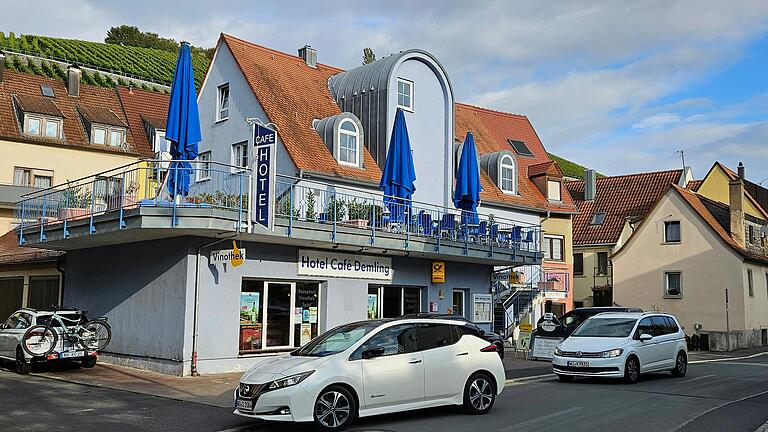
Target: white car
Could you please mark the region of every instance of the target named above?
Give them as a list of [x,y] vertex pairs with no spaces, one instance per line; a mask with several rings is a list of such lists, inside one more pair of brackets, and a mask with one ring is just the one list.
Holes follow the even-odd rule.
[[[90,368],[95,366],[97,359],[95,351],[87,351],[79,347],[74,346],[66,337],[61,337],[62,329],[58,323],[54,322],[50,327],[60,335],[57,345],[51,353],[46,356],[32,356],[22,348],[22,338],[29,328],[39,324],[44,325],[48,323],[53,312],[49,311],[39,311],[32,309],[24,308],[13,313],[4,323],[0,323],[0,359],[15,361],[16,371],[21,374],[28,374],[31,370],[31,363],[64,360],[79,360],[83,367]],[[76,320],[81,319],[81,312],[74,310],[59,310],[58,315],[70,320]]]
[[473,328],[460,321],[444,319],[401,318],[390,320],[374,320],[351,323],[330,330],[288,355],[265,358],[245,373],[234,393],[235,414],[265,420],[303,422],[314,422],[321,430],[334,431],[348,427],[355,418],[445,405],[462,405],[468,414],[485,414],[490,410],[505,384],[505,371],[496,346],[482,339]]
[[602,313],[589,318],[569,337],[555,349],[553,359],[553,371],[561,381],[570,381],[574,376],[593,377],[611,377],[622,378],[629,383],[637,382],[641,373],[664,371],[671,371],[673,376],[681,377],[686,375],[688,363],[687,345],[682,327],[673,315],[647,312],[645,313]]

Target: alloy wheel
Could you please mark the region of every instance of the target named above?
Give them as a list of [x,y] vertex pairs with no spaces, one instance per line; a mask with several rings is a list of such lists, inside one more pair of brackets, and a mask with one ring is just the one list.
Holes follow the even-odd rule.
[[318,399],[315,406],[315,414],[318,422],[325,427],[333,429],[337,428],[345,423],[349,420],[351,412],[351,405],[349,399],[343,393],[332,390],[321,395]]
[[491,405],[493,398],[493,390],[492,386],[485,377],[479,377],[472,382],[469,392],[469,398],[472,405],[477,411],[484,411]]
[[639,365],[638,361],[634,359],[630,359],[627,363],[626,367],[627,369],[627,375],[630,381],[633,382],[637,381],[639,377]]
[[676,364],[677,369],[677,373],[681,376],[685,376],[687,369],[687,361],[684,355],[681,353],[682,354],[678,354]]

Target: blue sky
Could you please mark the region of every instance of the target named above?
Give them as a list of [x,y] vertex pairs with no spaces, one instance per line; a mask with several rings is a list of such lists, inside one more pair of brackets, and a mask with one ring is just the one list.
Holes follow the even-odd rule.
[[359,64],[363,47],[371,47],[380,56],[417,46],[435,54],[447,68],[458,100],[529,116],[547,149],[610,175],[680,167],[678,150],[683,150],[696,175],[703,176],[716,159],[734,168],[742,160],[747,167],[747,177],[756,182],[768,177],[768,84],[764,78],[768,68],[768,1],[622,1],[516,2],[408,1],[364,2],[349,0],[319,1],[189,1],[181,3],[134,0],[130,2],[71,0],[65,10],[54,0],[41,0],[34,9],[20,1],[4,4],[0,30],[102,41],[109,26],[127,24],[202,46],[213,46],[222,31],[292,54],[306,42],[317,48],[321,62],[348,69]]

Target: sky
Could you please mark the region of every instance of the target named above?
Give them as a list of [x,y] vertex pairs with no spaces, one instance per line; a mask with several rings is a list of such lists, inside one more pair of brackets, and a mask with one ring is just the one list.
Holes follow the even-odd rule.
[[63,9],[60,1],[42,0],[31,2],[3,2],[0,31],[102,41],[109,27],[126,24],[199,46],[214,46],[221,31],[292,54],[307,42],[318,49],[318,62],[348,69],[360,65],[363,47],[371,47],[378,57],[415,47],[432,52],[444,65],[453,84],[456,100],[528,116],[548,150],[609,175],[679,168],[682,164],[680,150],[698,178],[703,177],[716,159],[734,169],[743,160],[749,180],[768,183],[768,1],[570,1],[566,2],[516,1],[289,1],[210,1],[162,2],[154,1],[69,0]]

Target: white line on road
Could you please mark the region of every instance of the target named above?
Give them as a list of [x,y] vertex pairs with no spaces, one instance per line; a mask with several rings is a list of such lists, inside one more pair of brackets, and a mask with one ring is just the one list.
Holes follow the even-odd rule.
[[689,364],[712,363],[710,362],[722,362],[740,360],[749,359],[761,356],[768,355],[768,352],[757,353],[752,355],[740,357],[725,358],[711,359],[701,360],[689,361]]
[[536,382],[548,379],[553,379],[555,375],[551,373],[547,374],[532,376],[518,378],[508,379],[505,382],[505,387],[530,383]]
[[707,375],[698,377],[683,381],[676,381],[675,384],[686,384],[697,381],[703,379],[712,377],[717,376],[712,374],[713,375]]
[[687,425],[699,418],[711,412],[729,405],[734,403],[741,402],[748,399],[766,394],[768,394],[768,390],[765,391],[746,396],[739,399],[734,400],[726,402],[711,408],[689,419],[677,428],[678,431],[682,429]]
[[741,362],[731,362],[728,364],[735,365],[744,365],[751,366],[768,367],[768,363],[759,363]]
[[509,427],[498,429],[505,432],[516,430],[527,426],[556,417],[574,412],[583,408],[584,407],[577,406],[568,409],[552,413],[539,417],[520,423],[514,425]]

